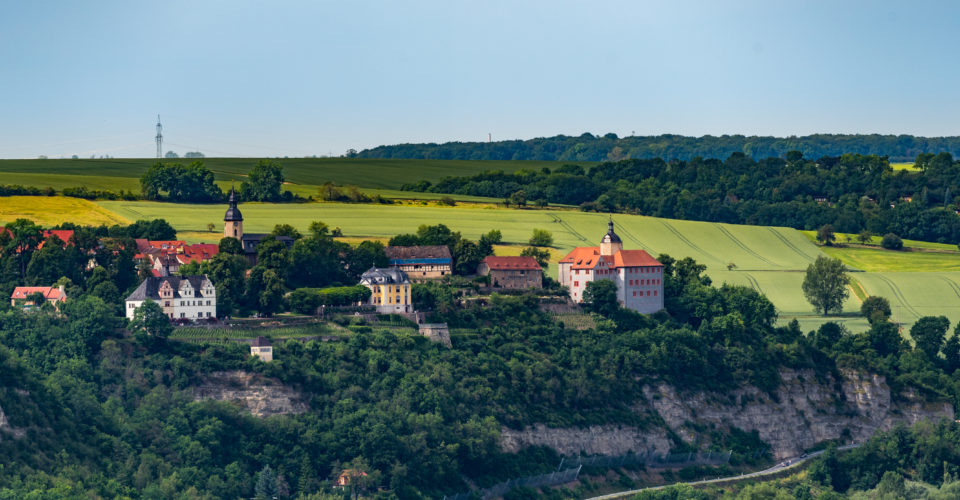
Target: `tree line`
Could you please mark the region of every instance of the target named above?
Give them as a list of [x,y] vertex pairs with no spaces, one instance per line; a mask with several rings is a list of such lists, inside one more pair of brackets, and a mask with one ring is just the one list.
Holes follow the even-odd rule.
[[587,211],[636,213],[667,218],[746,224],[781,226],[813,230],[828,224],[839,232],[856,233],[866,230],[874,234],[894,233],[904,238],[953,243],[960,242],[960,219],[955,212],[960,206],[960,165],[949,153],[916,157],[917,170],[893,170],[887,157],[849,154],[812,160],[793,150],[784,158],[772,157],[757,161],[741,153],[735,153],[723,160],[696,158],[688,161],[655,159],[608,162],[590,168],[569,164],[552,169],[522,170],[512,173],[493,171],[472,176],[444,178],[434,183],[426,180],[402,186],[406,190],[494,197],[514,205],[574,204]]
[[347,157],[395,159],[582,161],[597,162],[656,158],[690,160],[698,157],[722,159],[738,153],[757,160],[769,157],[783,157],[790,151],[799,151],[808,157],[840,156],[844,154],[853,154],[886,156],[897,161],[909,161],[921,154],[946,152],[956,156],[960,155],[960,137],[924,137],[907,135],[851,134],[818,134],[796,137],[781,137],[732,135],[691,137],[669,134],[654,136],[621,136],[611,133],[600,135],[585,133],[579,136],[558,135],[553,137],[489,142],[461,142],[385,145],[357,152],[348,152]]

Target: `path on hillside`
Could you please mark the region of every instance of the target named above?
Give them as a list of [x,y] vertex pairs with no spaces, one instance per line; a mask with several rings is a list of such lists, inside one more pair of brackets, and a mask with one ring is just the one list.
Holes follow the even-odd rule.
[[[673,486],[686,484],[692,486],[719,483],[737,482],[777,474],[798,467],[811,459],[823,454],[826,450],[821,450],[813,453],[802,455],[798,457],[787,459],[770,468],[756,472],[713,479],[689,482],[679,482],[671,484],[637,489],[619,492],[590,498],[585,500],[611,500],[631,495],[645,491],[651,491],[664,489]],[[837,448],[838,451],[846,451],[860,446],[860,444],[853,444],[842,446]]]

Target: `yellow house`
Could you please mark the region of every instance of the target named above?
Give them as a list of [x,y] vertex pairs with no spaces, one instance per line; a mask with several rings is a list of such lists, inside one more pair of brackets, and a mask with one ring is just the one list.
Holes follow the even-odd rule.
[[378,312],[385,314],[396,313],[408,313],[413,312],[411,297],[411,281],[406,273],[396,268],[372,268],[361,275],[360,283],[371,290],[371,295],[368,304],[374,306]]

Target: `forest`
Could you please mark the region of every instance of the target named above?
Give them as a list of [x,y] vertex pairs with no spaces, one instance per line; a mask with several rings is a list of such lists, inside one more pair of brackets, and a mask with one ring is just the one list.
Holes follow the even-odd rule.
[[668,134],[653,136],[630,136],[620,137],[612,133],[601,135],[585,133],[579,136],[558,135],[553,137],[489,142],[462,142],[386,145],[347,154],[348,157],[395,159],[519,160],[562,161],[618,161],[624,159],[640,159],[691,160],[695,158],[722,159],[736,153],[758,160],[770,157],[783,157],[790,151],[798,151],[811,158],[849,154],[886,156],[895,161],[911,161],[920,154],[947,152],[955,156],[960,155],[960,137],[923,137],[908,135],[821,134],[785,137],[732,135],[692,137]]
[[829,224],[839,232],[858,233],[865,230],[878,235],[892,233],[904,238],[949,243],[960,243],[960,219],[955,212],[960,206],[960,164],[948,153],[917,155],[915,170],[893,170],[887,157],[849,154],[812,160],[795,150],[783,158],[771,157],[757,161],[742,153],[735,153],[723,160],[696,158],[688,161],[653,159],[606,162],[588,169],[577,165],[564,165],[554,169],[524,170],[513,173],[497,171],[466,177],[448,177],[434,183],[426,180],[404,186],[404,190],[497,197],[512,205],[532,205],[558,204],[575,205],[586,211],[634,213],[666,218],[813,229]]

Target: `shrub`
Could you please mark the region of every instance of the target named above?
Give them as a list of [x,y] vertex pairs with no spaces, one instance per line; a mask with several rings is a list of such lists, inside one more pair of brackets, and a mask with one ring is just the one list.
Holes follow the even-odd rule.
[[884,249],[893,250],[901,250],[903,247],[903,242],[901,238],[897,235],[893,233],[888,233],[883,236],[881,241],[881,245]]

